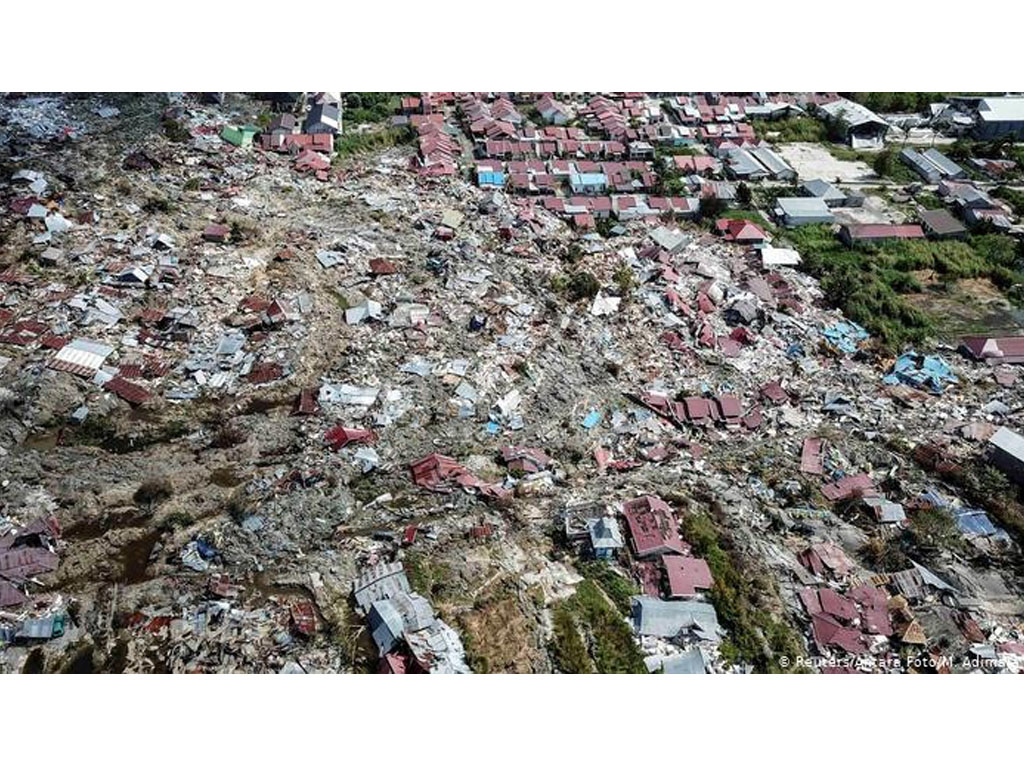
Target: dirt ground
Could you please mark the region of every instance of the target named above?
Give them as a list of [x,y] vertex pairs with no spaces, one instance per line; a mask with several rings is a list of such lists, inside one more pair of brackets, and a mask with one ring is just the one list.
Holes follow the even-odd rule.
[[826,148],[818,144],[801,142],[786,144],[780,144],[778,148],[781,155],[796,171],[801,180],[820,178],[831,182],[860,183],[877,181],[877,176],[864,162],[838,160],[830,154]]
[[[908,301],[930,315],[936,323],[936,332],[940,340],[955,346],[964,335],[1019,335],[1024,329],[1024,312],[1010,304],[996,286],[986,279],[970,279],[956,282],[949,291],[931,290],[907,296]],[[936,286],[938,282],[935,274],[919,272],[914,275],[923,286]]]

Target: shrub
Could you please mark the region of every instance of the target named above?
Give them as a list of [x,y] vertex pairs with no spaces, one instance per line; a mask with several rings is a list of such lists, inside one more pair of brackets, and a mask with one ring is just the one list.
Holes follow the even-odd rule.
[[788,671],[779,665],[778,658],[784,656],[795,658],[803,654],[804,649],[799,633],[783,618],[776,618],[757,604],[764,596],[757,592],[772,588],[771,582],[763,577],[755,581],[752,565],[733,549],[708,516],[700,514],[685,516],[683,523],[684,538],[691,543],[696,553],[707,561],[714,579],[710,596],[722,625],[729,631],[729,637],[721,645],[723,657],[733,662],[744,661],[753,665],[756,671],[765,672]]
[[136,504],[149,506],[150,508],[165,501],[173,496],[173,486],[169,478],[165,477],[152,478],[143,482],[134,493],[133,498]]
[[231,448],[244,442],[247,438],[244,432],[237,427],[227,424],[225,424],[218,429],[211,440],[210,444],[212,448],[221,449]]
[[553,613],[554,634],[550,648],[555,665],[561,672],[568,674],[585,674],[594,672],[593,664],[588,654],[570,610],[564,605],[555,606]]
[[597,295],[601,288],[600,283],[593,274],[585,271],[580,271],[575,273],[569,278],[567,288],[569,296],[572,301],[579,301],[585,299],[592,299]]

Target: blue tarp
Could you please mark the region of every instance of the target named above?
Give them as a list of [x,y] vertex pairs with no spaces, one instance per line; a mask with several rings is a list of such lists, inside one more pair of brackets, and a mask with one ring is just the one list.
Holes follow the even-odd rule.
[[1008,536],[1004,530],[992,523],[984,510],[966,508],[959,505],[958,500],[955,507],[934,488],[930,487],[919,495],[919,499],[938,509],[946,509],[950,511],[957,527],[964,536],[990,536],[1002,539],[1008,539]]
[[998,526],[994,525],[983,510],[967,509],[962,508],[954,512],[954,516],[958,529],[966,535],[987,536],[1008,542],[1009,537],[1006,531]]
[[591,410],[583,420],[582,426],[587,429],[591,429],[599,424],[602,418],[602,416],[600,412],[596,410]]
[[929,389],[936,393],[941,393],[947,384],[957,383],[957,379],[948,363],[939,356],[921,356],[911,352],[900,356],[894,365],[892,371],[882,380],[887,384],[893,385],[901,383],[923,389]]
[[868,332],[858,324],[848,321],[837,323],[822,330],[822,334],[831,344],[847,354],[855,354],[860,343],[870,337]]
[[1002,531],[992,523],[983,510],[961,509],[955,512],[955,521],[960,531],[966,535],[993,536]]

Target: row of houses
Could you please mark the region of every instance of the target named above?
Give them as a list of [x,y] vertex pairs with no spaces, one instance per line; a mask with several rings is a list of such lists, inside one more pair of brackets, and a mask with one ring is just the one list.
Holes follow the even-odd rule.
[[657,177],[646,163],[638,161],[596,163],[588,161],[572,162],[565,160],[558,160],[547,163],[541,160],[504,162],[496,159],[479,160],[476,165],[476,181],[480,187],[509,187],[515,192],[541,194],[555,191],[566,185],[574,195],[601,195],[613,190],[622,193],[647,191],[655,188]]
[[696,197],[671,197],[636,195],[615,195],[611,196],[573,196],[567,197],[548,196],[540,199],[541,205],[547,210],[565,218],[578,228],[589,229],[596,225],[596,219],[614,218],[620,221],[625,221],[670,216],[682,218],[695,218],[700,212],[700,199]]

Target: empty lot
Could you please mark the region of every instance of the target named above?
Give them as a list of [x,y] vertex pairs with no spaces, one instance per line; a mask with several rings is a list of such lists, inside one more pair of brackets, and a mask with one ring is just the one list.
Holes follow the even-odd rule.
[[878,178],[870,167],[863,162],[839,160],[832,156],[825,147],[812,143],[779,144],[779,152],[796,170],[800,179],[805,180],[820,178],[833,182],[837,181],[846,183],[857,182],[877,182]]

